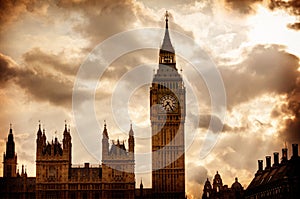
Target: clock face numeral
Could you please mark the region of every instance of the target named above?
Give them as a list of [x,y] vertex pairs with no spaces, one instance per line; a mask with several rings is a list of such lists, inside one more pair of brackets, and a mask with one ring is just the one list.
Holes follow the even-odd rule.
[[172,95],[166,95],[160,98],[160,103],[162,107],[162,109],[168,112],[173,112],[177,110],[178,105],[176,97],[175,97]]

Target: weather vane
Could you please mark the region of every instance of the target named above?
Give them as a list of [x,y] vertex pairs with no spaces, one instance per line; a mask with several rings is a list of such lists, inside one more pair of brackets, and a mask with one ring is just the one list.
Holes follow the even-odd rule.
[[169,17],[168,11],[166,11],[165,16],[165,17],[167,21]]

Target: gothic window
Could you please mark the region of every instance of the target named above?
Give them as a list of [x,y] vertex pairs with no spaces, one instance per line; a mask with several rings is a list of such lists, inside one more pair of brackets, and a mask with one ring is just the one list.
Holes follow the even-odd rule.
[[48,179],[50,181],[55,181],[56,175],[56,170],[54,166],[50,166],[49,168]]

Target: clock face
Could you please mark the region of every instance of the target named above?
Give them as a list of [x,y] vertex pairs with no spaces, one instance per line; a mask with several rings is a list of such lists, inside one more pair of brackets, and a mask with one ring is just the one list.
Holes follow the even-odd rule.
[[163,109],[168,112],[173,112],[177,110],[178,105],[176,97],[172,95],[166,95],[162,97],[161,96],[160,103],[161,104]]

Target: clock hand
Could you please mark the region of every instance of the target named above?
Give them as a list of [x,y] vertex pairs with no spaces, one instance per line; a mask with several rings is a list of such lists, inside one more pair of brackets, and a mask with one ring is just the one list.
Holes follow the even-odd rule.
[[169,107],[173,112],[173,110],[172,106],[168,103],[167,103],[166,107],[169,106]]

